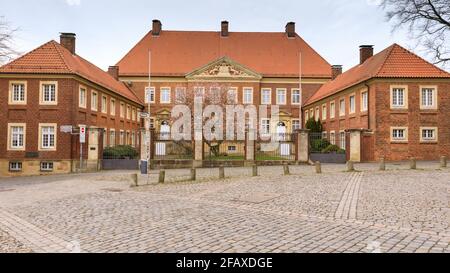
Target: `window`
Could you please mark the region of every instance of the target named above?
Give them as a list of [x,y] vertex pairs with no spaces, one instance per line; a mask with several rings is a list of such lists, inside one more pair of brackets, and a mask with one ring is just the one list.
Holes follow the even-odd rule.
[[332,145],[336,145],[336,136],[335,131],[331,131],[330,134],[330,142]]
[[43,105],[56,105],[57,103],[57,83],[55,82],[41,82],[40,93],[40,103]]
[[420,105],[420,109],[437,109],[437,88],[433,86],[434,87],[421,87],[420,100],[421,104]]
[[135,133],[134,130],[131,134],[131,145],[134,147],[136,147],[136,144]]
[[195,98],[199,98],[199,97],[203,99],[205,96],[205,88],[203,87],[194,87],[194,94]]
[[105,113],[106,115],[107,111],[107,98],[106,96],[102,96],[101,109],[102,113]]
[[344,150],[346,149],[346,136],[345,132],[341,131],[340,134],[340,148]]
[[408,107],[407,98],[407,87],[405,86],[392,86],[391,89],[391,108],[400,108],[405,109]]
[[227,93],[227,103],[230,105],[234,105],[238,103],[238,89],[236,88],[230,88]]
[[120,103],[120,116],[121,118],[125,118],[125,105],[124,103]]
[[116,106],[115,99],[111,99],[110,104],[110,114],[111,116],[115,116],[116,112]]
[[365,91],[361,93],[361,112],[369,111],[368,110],[368,93],[369,92]]
[[262,135],[266,135],[270,134],[270,119],[262,119],[261,122],[261,133]]
[[420,140],[422,142],[437,142],[438,140],[438,131],[437,127],[421,127],[420,129],[421,133]]
[[243,89],[243,104],[252,104],[253,102],[253,88],[248,88],[248,87]]
[[322,139],[328,139],[328,133],[325,131],[323,131],[322,134]]
[[237,151],[237,147],[235,146],[228,146],[228,151],[231,152],[236,152]]
[[13,124],[8,124],[8,144],[9,142],[8,150],[19,151],[24,151],[25,149],[26,124],[20,123],[11,123]]
[[109,143],[110,147],[114,147],[115,146],[116,138],[115,131],[114,129],[110,129],[110,138]]
[[336,109],[335,106],[335,102],[333,101],[331,102],[330,103],[330,118],[333,119],[335,118]]
[[18,172],[22,171],[22,162],[9,162],[9,171],[12,172]]
[[102,140],[103,148],[105,148],[108,146],[107,139],[108,141],[108,136],[107,129],[104,129],[102,133]]
[[317,122],[320,118],[320,111],[319,107],[316,107],[315,112],[315,118]]
[[126,112],[126,117],[129,121],[131,118],[131,106],[127,105]]
[[26,86],[27,86],[26,82],[11,82],[10,85],[9,100],[9,104],[22,105],[26,104]]
[[209,98],[210,103],[215,104],[220,104],[221,102],[221,91],[220,87],[211,87],[209,93],[208,100]]
[[322,104],[322,119],[323,121],[327,120],[327,107],[325,103],[323,106]]
[[268,88],[265,88],[261,90],[261,104],[264,105],[271,105],[272,103],[272,89]]
[[308,122],[309,118],[309,111],[305,111],[305,124]]
[[354,114],[356,110],[355,99],[355,95],[351,95],[349,98],[349,108],[350,108],[349,110],[350,114]]
[[150,87],[146,87],[145,90],[145,103],[155,103],[155,89],[154,87],[148,88]]
[[124,145],[125,143],[125,133],[122,129],[120,132],[119,140],[119,144],[121,145]]
[[287,93],[286,89],[277,89],[277,104],[280,105],[286,105],[287,101],[286,100],[286,91]]
[[163,104],[170,104],[171,102],[171,88],[167,87],[163,87],[162,89],[161,87],[160,99],[160,103]]
[[129,145],[131,143],[130,140],[130,133],[128,130],[126,133],[125,145]]
[[310,118],[310,119],[314,118],[314,110],[312,109],[311,108],[309,112]]
[[298,119],[293,119],[292,122],[292,132],[296,132],[296,131],[301,129],[301,127],[300,120]]
[[181,104],[186,103],[186,88],[184,87],[177,87],[175,91],[175,101],[177,104]]
[[134,108],[132,108],[132,114],[131,112],[132,117],[132,120],[135,121],[136,121],[137,117],[136,113],[136,109]]
[[341,99],[340,101],[340,105],[339,110],[340,116],[345,116],[346,112],[345,105],[345,99]]
[[53,171],[54,163],[52,162],[41,162],[40,166],[40,170],[44,172],[49,172]]
[[86,108],[86,95],[87,93],[86,88],[82,87],[80,87],[79,92],[79,107],[84,108]]
[[91,110],[96,111],[98,110],[98,93],[94,91],[92,91],[91,96]]
[[394,142],[404,142],[408,141],[408,129],[405,127],[391,127],[391,141]]
[[41,150],[56,150],[56,127],[58,127],[54,124],[41,124],[39,125],[40,129],[40,145],[39,145]]
[[292,102],[291,103],[295,105],[299,105],[301,100],[301,96],[300,91],[299,89],[293,89],[291,90],[292,94],[292,99],[291,97]]
[[155,127],[155,119],[153,118],[148,119],[150,120],[150,126],[149,124],[150,129],[154,129]]

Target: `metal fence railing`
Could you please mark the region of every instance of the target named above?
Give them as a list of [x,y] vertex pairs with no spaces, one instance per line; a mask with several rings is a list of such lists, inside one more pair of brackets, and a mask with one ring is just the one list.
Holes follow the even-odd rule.
[[245,160],[245,141],[204,141],[203,144],[204,160],[214,161],[217,160],[221,160],[225,161],[230,160]]
[[265,161],[288,160],[296,160],[296,134],[280,134],[262,135],[256,142],[255,160],[259,161]]

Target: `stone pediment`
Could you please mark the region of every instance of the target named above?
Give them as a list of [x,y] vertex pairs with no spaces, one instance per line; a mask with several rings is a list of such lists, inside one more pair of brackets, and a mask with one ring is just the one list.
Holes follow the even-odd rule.
[[188,74],[186,78],[190,80],[224,80],[228,79],[235,80],[261,80],[263,76],[241,65],[226,57],[222,58],[204,66]]

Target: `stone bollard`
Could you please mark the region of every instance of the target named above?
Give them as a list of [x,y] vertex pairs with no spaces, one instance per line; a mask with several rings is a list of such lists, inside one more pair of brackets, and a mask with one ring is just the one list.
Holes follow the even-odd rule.
[[252,175],[253,177],[257,177],[258,175],[258,167],[256,164],[252,166]]
[[131,181],[132,179],[131,183],[131,187],[138,187],[138,174],[132,174],[131,177]]
[[322,173],[321,164],[318,160],[315,164],[316,173],[319,174],[321,174]]
[[446,168],[447,166],[447,158],[444,156],[442,156],[440,160],[440,167],[442,168]]
[[225,179],[225,170],[224,166],[220,166],[219,169],[219,179]]
[[158,182],[162,184],[165,183],[165,170],[161,170],[159,174],[159,180]]
[[287,163],[283,165],[284,173],[285,176],[290,175],[290,171],[289,166]]
[[380,160],[380,164],[379,169],[381,171],[385,171],[386,169],[386,165],[385,158],[381,158]]
[[347,170],[348,172],[352,172],[355,171],[354,165],[353,161],[348,161],[347,164]]
[[194,168],[192,168],[190,172],[190,180],[192,181],[196,181],[196,177],[197,177],[196,173],[196,169]]
[[416,160],[415,158],[411,158],[410,161],[410,168],[411,170],[415,170],[417,169],[417,165]]

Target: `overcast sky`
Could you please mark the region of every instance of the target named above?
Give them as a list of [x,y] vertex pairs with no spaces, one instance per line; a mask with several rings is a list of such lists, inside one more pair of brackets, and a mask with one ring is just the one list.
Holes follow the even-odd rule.
[[164,29],[175,30],[220,30],[220,21],[227,19],[230,23],[230,31],[283,31],[287,21],[297,22],[297,33],[301,36],[331,64],[343,64],[345,71],[359,62],[358,46],[362,44],[374,44],[376,53],[395,42],[406,47],[413,47],[413,43],[409,42],[406,34],[402,32],[391,33],[391,24],[385,21],[384,13],[376,4],[378,0],[322,0],[318,1],[304,0],[212,0],[206,1],[166,0],[16,0],[0,0],[0,16],[4,15],[13,26],[21,28],[16,43],[21,52],[27,52],[52,39],[59,41],[59,32],[73,32],[77,34],[77,53],[104,69],[120,60],[151,28],[152,19],[161,19]]

